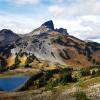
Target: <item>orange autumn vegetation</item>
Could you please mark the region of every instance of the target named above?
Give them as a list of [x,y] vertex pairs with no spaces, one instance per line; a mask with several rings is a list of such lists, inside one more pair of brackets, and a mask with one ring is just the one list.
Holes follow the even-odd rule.
[[10,56],[7,60],[7,66],[12,66],[15,62],[15,56],[13,55],[14,56]]
[[23,57],[19,57],[20,62],[20,66],[21,65],[25,64],[25,62],[27,58],[26,56],[21,56]]

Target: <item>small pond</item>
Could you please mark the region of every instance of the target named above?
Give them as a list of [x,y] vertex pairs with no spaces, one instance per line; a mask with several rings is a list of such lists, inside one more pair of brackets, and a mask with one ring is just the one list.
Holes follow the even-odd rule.
[[29,76],[21,75],[19,76],[15,75],[17,76],[4,77],[0,77],[0,90],[5,91],[14,91],[19,88],[23,85],[25,84],[25,81],[26,83],[29,78]]

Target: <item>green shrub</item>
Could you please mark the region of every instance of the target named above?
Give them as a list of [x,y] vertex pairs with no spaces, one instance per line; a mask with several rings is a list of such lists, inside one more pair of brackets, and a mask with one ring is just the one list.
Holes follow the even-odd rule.
[[59,39],[61,40],[65,37],[63,35],[59,35],[58,38]]
[[15,64],[16,66],[20,64],[20,59],[19,61],[18,55],[16,55],[15,60]]
[[3,72],[7,70],[7,68],[2,66],[0,66],[0,72]]
[[17,68],[16,64],[14,64],[8,67],[10,68],[8,69],[13,70]]
[[100,75],[100,67],[97,72],[98,75]]
[[2,72],[6,70],[7,64],[7,60],[5,58],[1,57],[0,58],[0,71]]
[[94,75],[96,74],[95,70],[93,70],[91,74]]
[[30,55],[29,54],[29,58],[28,56],[25,63],[25,66],[29,66],[29,64],[33,62],[34,58],[35,59],[38,61],[39,61],[34,54]]
[[80,71],[81,76],[87,76],[91,74],[90,71],[90,69],[82,68]]
[[82,92],[76,92],[74,96],[76,99],[77,100],[89,100],[87,96],[86,97],[86,93]]
[[1,67],[0,65],[0,72],[3,68],[2,65]]
[[53,90],[55,86],[59,85],[58,84],[58,82],[53,80],[49,80],[47,83],[46,88],[48,90]]
[[72,73],[70,72],[66,72],[65,74],[64,72],[59,80],[59,83],[63,85],[67,84],[65,83],[73,82]]

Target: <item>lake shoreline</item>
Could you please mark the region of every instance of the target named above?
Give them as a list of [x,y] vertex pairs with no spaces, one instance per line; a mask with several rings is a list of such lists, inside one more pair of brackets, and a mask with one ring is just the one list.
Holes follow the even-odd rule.
[[40,70],[33,69],[31,68],[24,69],[18,68],[20,69],[10,70],[6,72],[0,73],[0,78],[8,77],[12,77],[18,75],[20,76],[25,75],[32,75],[40,71]]

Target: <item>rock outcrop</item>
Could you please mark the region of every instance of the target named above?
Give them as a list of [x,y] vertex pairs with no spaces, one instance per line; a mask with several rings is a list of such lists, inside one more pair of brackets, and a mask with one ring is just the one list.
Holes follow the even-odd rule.
[[11,44],[16,41],[16,40],[20,38],[17,34],[8,29],[4,29],[0,31],[0,47],[4,47],[5,46]]
[[68,35],[67,29],[61,28],[57,29],[54,30],[56,31],[63,34]]
[[53,30],[54,30],[54,25],[52,20],[50,20],[46,22],[41,25],[42,26],[44,26]]

